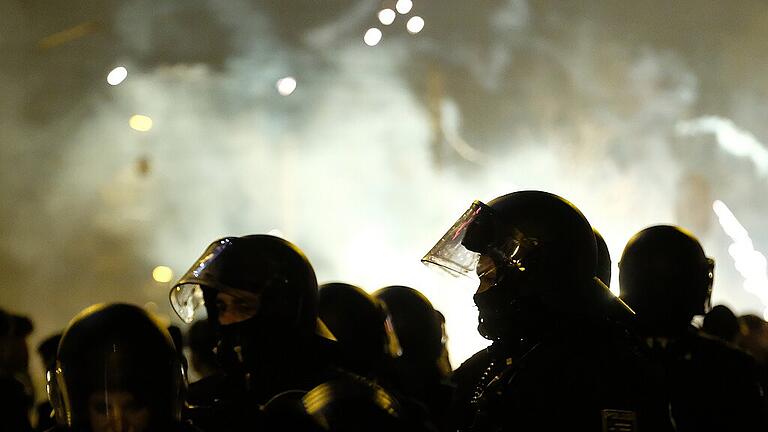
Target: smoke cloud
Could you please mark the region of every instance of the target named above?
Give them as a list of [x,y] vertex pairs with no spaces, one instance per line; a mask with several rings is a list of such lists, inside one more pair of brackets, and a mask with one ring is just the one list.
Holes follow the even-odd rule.
[[[197,0],[178,2],[92,0],[76,10],[58,4],[4,0],[0,21],[0,115],[1,245],[0,305],[33,316],[39,339],[63,327],[77,311],[96,301],[127,301],[146,305],[173,321],[167,298],[169,284],[152,281],[152,268],[165,264],[180,275],[214,238],[277,230],[306,251],[322,282],[336,280],[358,284],[371,291],[389,284],[411,285],[423,291],[446,316],[454,365],[486,344],[477,333],[471,283],[442,278],[418,261],[474,199],[487,200],[515,190],[533,188],[559,193],[577,205],[606,239],[615,264],[630,235],[651,224],[674,223],[691,228],[717,262],[714,303],[726,303],[739,313],[763,310],[758,296],[743,289],[743,280],[728,252],[730,241],[711,208],[715,199],[727,202],[751,237],[755,250],[768,250],[765,191],[767,123],[760,120],[768,93],[760,79],[768,64],[762,53],[768,8],[761,3],[735,3],[724,16],[715,4],[684,1],[671,13],[658,1],[620,8],[598,0],[563,6],[561,2],[511,0],[484,2],[414,0],[413,14],[425,18],[425,29],[413,36],[405,30],[406,17],[398,16],[392,26],[381,26],[376,17],[380,2],[291,0],[278,2]],[[90,32],[51,48],[39,48],[40,39],[86,22]],[[150,117],[154,124],[148,132],[132,131],[127,120],[136,113]],[[107,85],[106,76],[115,66],[125,66],[129,76],[118,86]],[[370,26],[383,30],[383,41],[371,48],[361,38]],[[296,78],[296,91],[283,97],[274,86],[284,77]]]

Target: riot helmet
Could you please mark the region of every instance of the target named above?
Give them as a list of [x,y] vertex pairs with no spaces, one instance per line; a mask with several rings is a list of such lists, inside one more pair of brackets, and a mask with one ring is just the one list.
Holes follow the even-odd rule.
[[606,294],[594,285],[597,251],[592,227],[579,210],[569,202],[557,195],[540,191],[520,191],[501,196],[485,204],[476,200],[471,206],[422,260],[455,274],[479,277],[480,283],[474,298],[479,311],[479,333],[489,339],[518,338],[526,334],[538,332],[547,326],[546,316],[550,317],[555,314],[588,312],[596,298]]
[[350,363],[346,365],[349,370],[364,376],[373,377],[379,374],[389,360],[400,356],[402,352],[390,315],[385,304],[371,296],[361,288],[347,283],[334,282],[321,285],[318,294],[319,316],[338,341],[345,358]]
[[708,312],[713,281],[714,261],[706,256],[701,245],[693,235],[680,227],[668,225],[658,225],[644,229],[631,238],[624,249],[619,265],[621,298],[637,312],[638,322],[648,330],[664,334],[670,331],[680,331],[689,325],[693,316]]
[[166,431],[178,424],[184,398],[182,365],[168,331],[144,310],[136,306],[125,304],[98,304],[85,309],[72,320],[64,332],[59,346],[50,397],[59,424],[72,430],[94,432],[125,430],[140,432]]
[[246,306],[265,320],[274,320],[277,327],[293,329],[314,329],[317,310],[316,300],[317,284],[313,268],[300,249],[284,239],[268,235],[249,235],[242,237],[228,237],[214,241],[173,287],[170,294],[171,303],[179,316],[186,322],[192,322],[195,312],[204,306],[212,323],[226,325],[234,322],[221,323],[219,316],[222,312],[213,301],[206,302],[206,295],[211,294],[213,299],[220,292],[229,295],[235,302],[254,299],[256,304]]
[[411,365],[419,365],[418,369],[441,367],[438,363],[443,356],[446,338],[442,318],[440,314],[423,294],[412,288],[404,286],[389,286],[373,292],[373,296],[386,304],[392,318],[392,322],[403,352],[401,359]]
[[315,332],[322,334],[323,327],[317,317],[317,282],[313,268],[301,250],[290,242],[278,237],[267,235],[249,235],[242,237],[227,237],[214,241],[173,287],[170,292],[170,302],[181,319],[187,322],[193,321],[198,311],[205,309],[208,320],[219,336],[217,354],[221,366],[229,373],[245,373],[268,355],[266,347],[275,350],[298,344],[298,340],[311,338]]

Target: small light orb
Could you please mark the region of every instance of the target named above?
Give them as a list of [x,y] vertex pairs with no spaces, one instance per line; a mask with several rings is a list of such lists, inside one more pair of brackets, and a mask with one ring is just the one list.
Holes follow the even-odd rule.
[[108,84],[114,86],[118,85],[124,81],[127,77],[128,72],[125,67],[120,66],[113,69],[107,76],[107,80]]
[[297,86],[297,82],[295,78],[289,76],[280,79],[277,81],[276,86],[278,93],[284,96],[291,95],[295,90]]
[[173,278],[173,273],[172,269],[166,266],[158,266],[153,269],[152,275],[154,280],[161,283],[166,283],[170,282]]
[[398,0],[395,7],[397,11],[401,14],[406,14],[412,10],[413,4],[412,0]]
[[396,14],[394,10],[390,9],[387,8],[380,11],[379,10],[378,17],[379,21],[384,25],[391,25],[394,21],[396,17]]
[[371,46],[375,46],[381,41],[382,37],[382,31],[377,28],[371,28],[366,31],[364,37],[364,41],[366,45]]
[[406,26],[408,32],[412,34],[416,34],[420,32],[424,27],[425,24],[424,19],[418,16],[413,16],[407,21]]
[[151,118],[147,116],[138,114],[132,116],[129,120],[129,126],[133,129],[137,131],[144,132],[151,130],[153,126],[153,122]]

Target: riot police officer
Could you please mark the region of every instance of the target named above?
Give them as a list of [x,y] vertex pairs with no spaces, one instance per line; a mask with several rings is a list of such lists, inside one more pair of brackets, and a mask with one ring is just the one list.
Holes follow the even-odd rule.
[[597,253],[593,229],[579,210],[561,197],[541,191],[521,191],[499,197],[486,204],[476,200],[422,260],[454,273],[478,276],[479,284],[474,300],[479,312],[478,332],[492,342],[491,346],[477,354],[455,372],[457,386],[456,429],[477,431],[528,430],[610,430],[617,427],[632,431],[642,426],[650,430],[664,430],[667,426],[664,409],[653,396],[648,380],[650,371],[623,323],[632,319],[632,312],[595,277]]
[[447,339],[444,327],[444,318],[440,312],[434,309],[430,301],[420,292],[410,287],[396,285],[383,288],[374,292],[373,296],[383,302],[390,313],[394,329],[402,348],[402,355],[394,360],[387,385],[398,392],[416,401],[424,406],[438,429],[449,430],[448,413],[453,392],[453,387],[449,381],[451,367],[446,346]]
[[691,325],[692,317],[708,312],[714,276],[714,261],[707,258],[697,239],[689,232],[679,227],[667,225],[656,225],[640,231],[626,245],[619,265],[621,296],[637,313],[638,330],[651,350],[654,358],[664,368],[666,397],[672,417],[679,431],[766,430],[765,399],[760,386],[754,361],[744,353],[726,345],[719,340],[701,333]]
[[337,340],[344,369],[375,381],[388,373],[393,361],[401,355],[402,351],[389,314],[385,304],[365,292],[362,288],[342,282],[333,282],[320,285],[318,296],[319,316]]
[[216,353],[222,372],[190,385],[189,414],[204,430],[233,430],[258,424],[259,407],[281,392],[293,390],[308,391],[333,376],[336,355],[331,335],[318,319],[317,282],[313,268],[301,250],[286,240],[268,235],[251,235],[242,237],[229,237],[214,241],[169,292],[171,303],[183,321],[192,322],[198,312],[207,311],[207,319],[217,334]]
[[49,382],[49,397],[53,406],[59,430],[82,432],[160,432],[190,430],[190,426],[180,421],[185,385],[180,357],[166,329],[141,308],[126,304],[101,305],[90,306],[75,317],[64,332],[59,346],[54,374]]

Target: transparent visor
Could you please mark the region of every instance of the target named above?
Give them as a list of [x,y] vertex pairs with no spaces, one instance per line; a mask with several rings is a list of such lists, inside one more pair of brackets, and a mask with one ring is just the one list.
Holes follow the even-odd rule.
[[485,214],[491,215],[492,211],[488,206],[479,201],[474,201],[470,207],[451,227],[446,233],[421,260],[425,264],[445,271],[454,276],[475,277],[480,256],[480,251],[467,248],[464,243],[471,226],[478,225]]
[[212,264],[221,253],[228,247],[232,245],[231,238],[225,238],[214,242],[209,246],[203,254],[182,277],[171,290],[169,295],[171,304],[174,310],[181,319],[186,323],[192,323],[204,309],[204,304],[203,294],[200,282],[206,279]]
[[452,226],[448,231],[421,260],[425,264],[445,271],[454,276],[463,276],[475,279],[493,279],[498,268],[511,268],[524,273],[526,262],[538,245],[538,240],[527,237],[517,229],[503,226],[499,221],[493,209],[479,201],[474,201],[470,207]]
[[171,291],[170,296],[170,301],[173,308],[182,321],[189,324],[197,319],[201,319],[205,308],[205,304],[201,285],[194,283],[177,284]]

